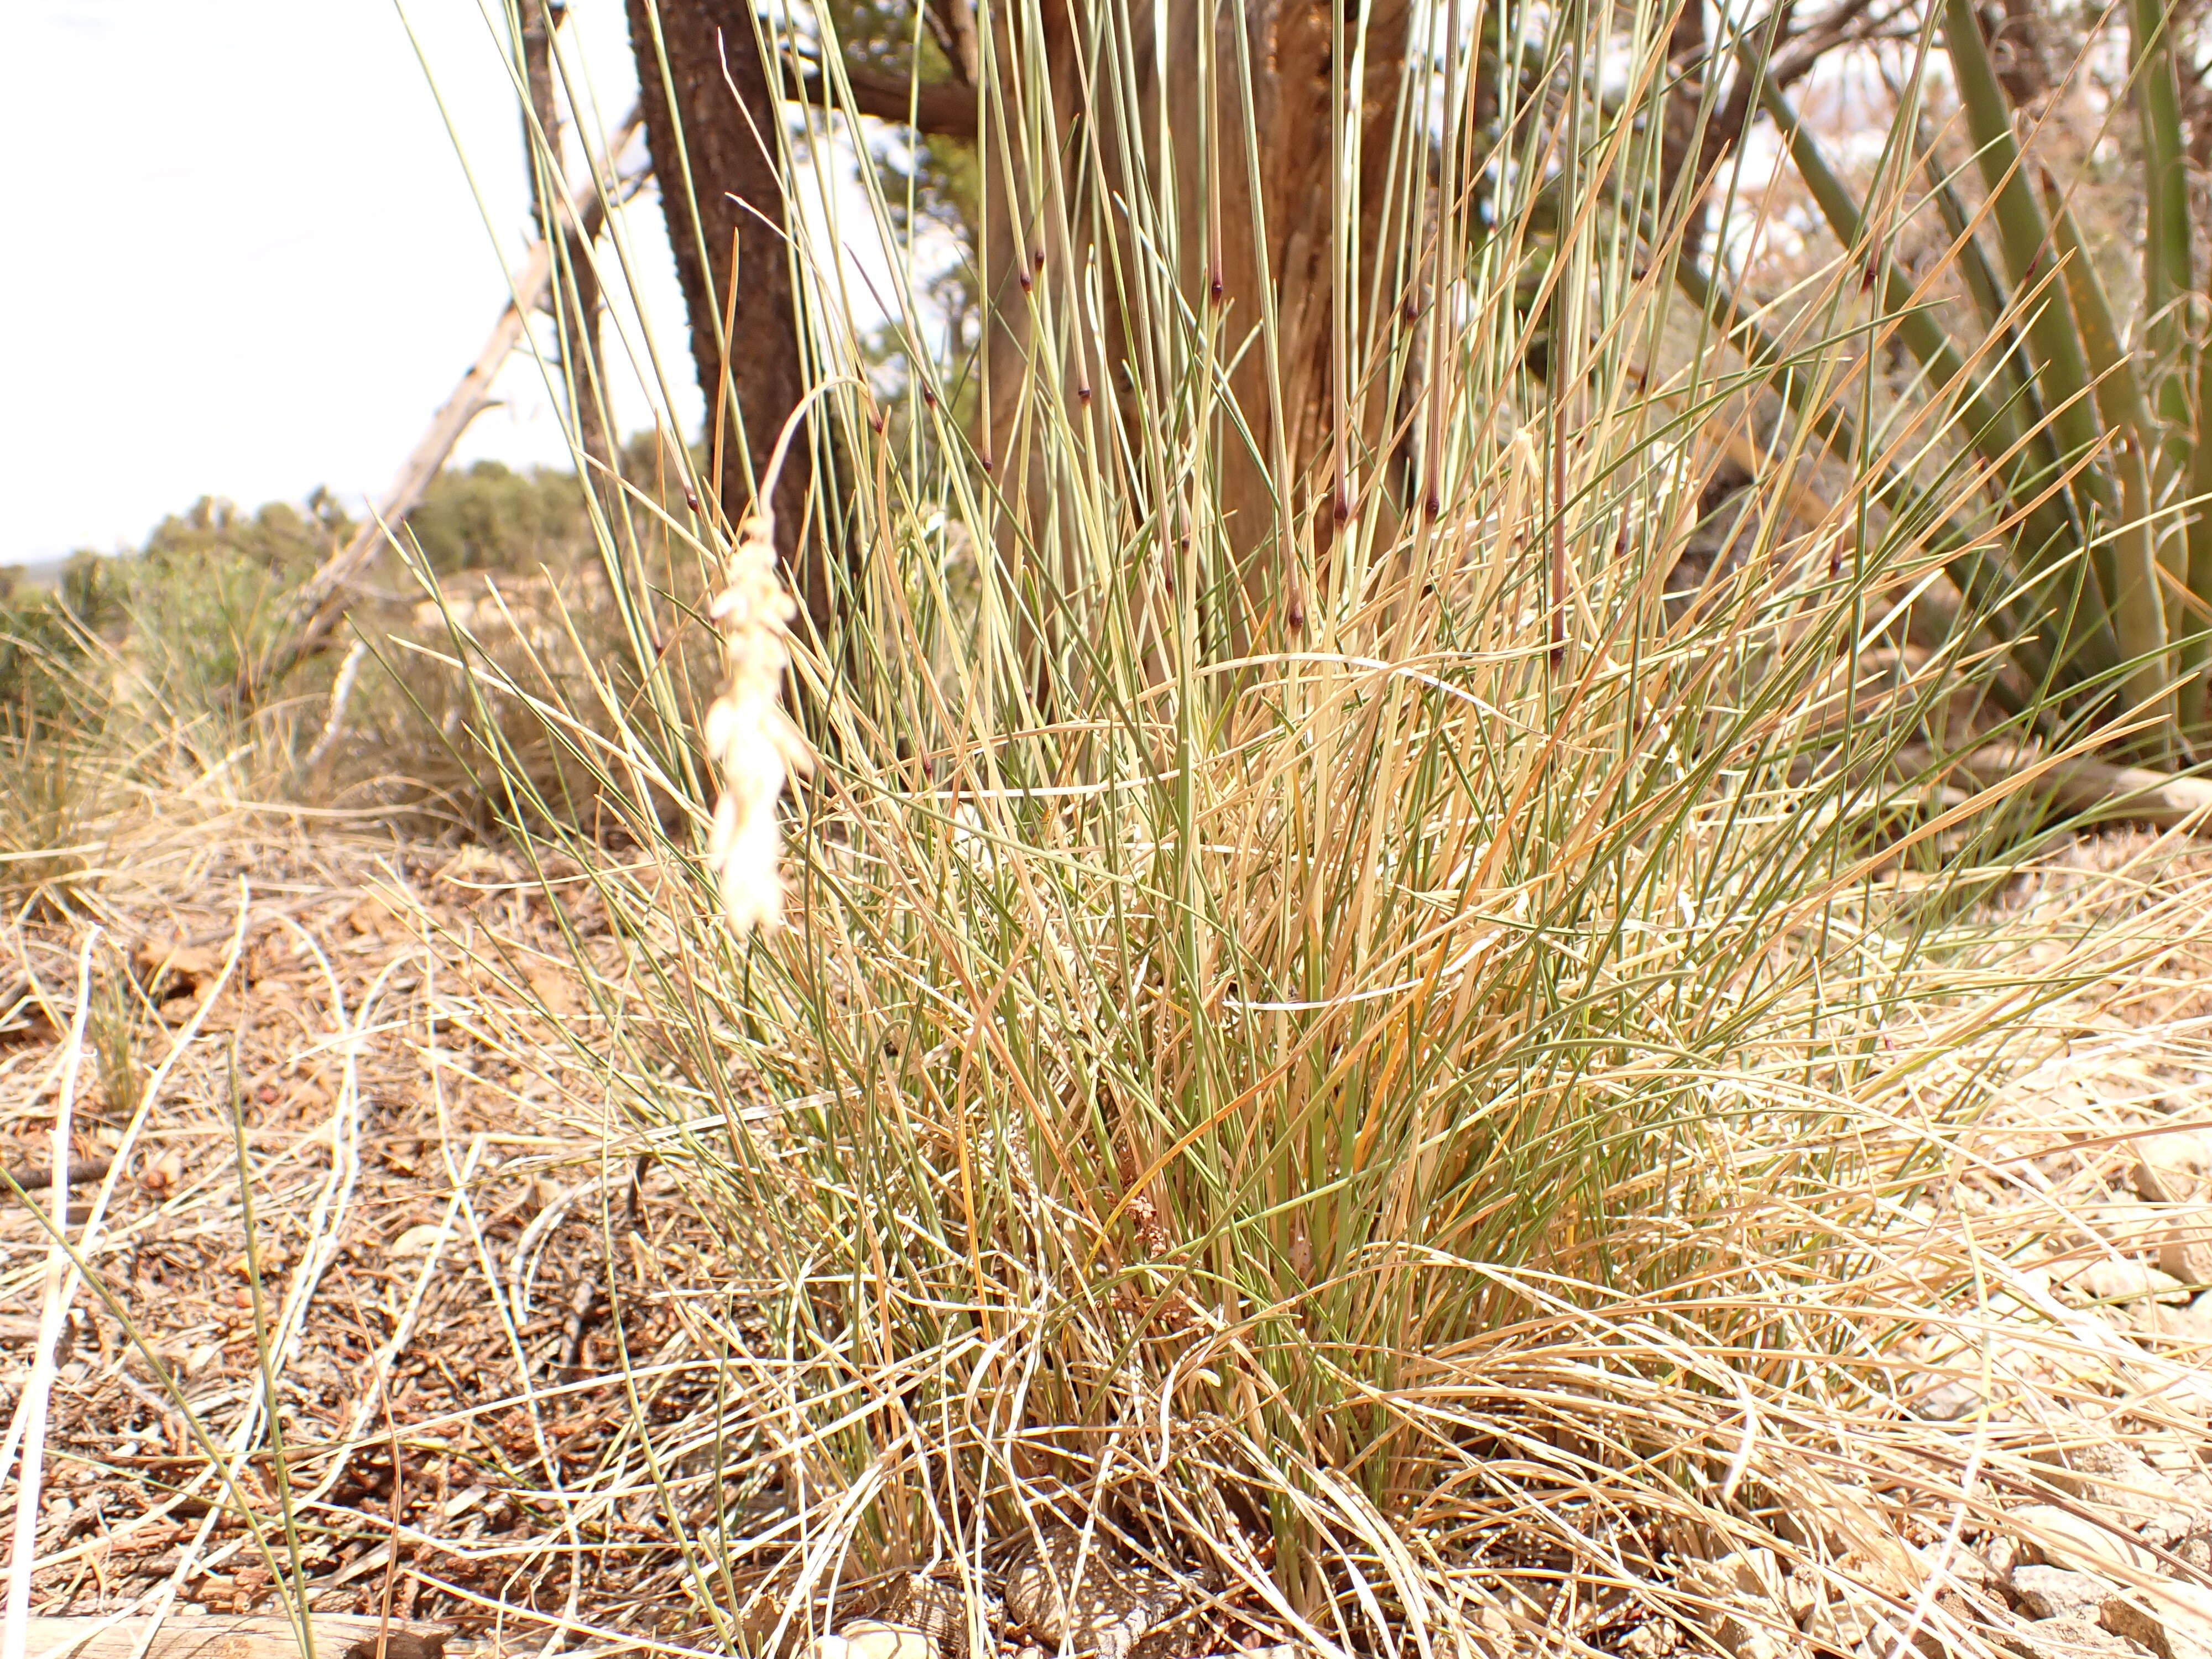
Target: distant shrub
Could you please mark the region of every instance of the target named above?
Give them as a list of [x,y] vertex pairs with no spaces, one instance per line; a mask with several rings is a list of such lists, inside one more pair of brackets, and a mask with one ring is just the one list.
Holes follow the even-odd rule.
[[186,515],[164,520],[137,556],[121,562],[132,620],[123,649],[130,679],[137,696],[155,707],[186,715],[217,706],[245,664],[272,645],[288,615],[287,595],[352,528],[343,514],[319,491],[304,514],[286,504],[270,504],[248,516],[227,502],[202,500]]
[[355,524],[326,489],[317,488],[299,507],[285,502],[267,503],[249,515],[228,501],[202,496],[185,514],[166,517],[150,534],[137,556],[148,564],[189,568],[193,562],[216,557],[254,568],[289,582],[301,579],[354,531]]
[[541,567],[567,568],[595,548],[588,513],[574,473],[536,468],[520,473],[495,460],[480,460],[464,469],[442,472],[405,523],[429,568],[442,576],[475,570],[533,571]]
[[109,560],[82,552],[67,562],[52,589],[12,581],[0,597],[0,735],[27,741],[58,727],[82,732],[97,700],[88,695],[100,678],[92,659],[97,644],[120,631],[125,618],[123,588]]
[[[327,490],[250,510],[211,496],[161,520],[137,549],[113,556],[76,555],[52,590],[33,588],[0,572],[0,738],[16,742],[63,728],[76,740],[130,731],[127,746],[147,764],[169,751],[196,771],[252,748],[254,787],[405,811],[419,808],[473,828],[490,821],[477,776],[489,744],[582,814],[596,788],[532,722],[452,665],[410,649],[497,658],[504,672],[592,703],[589,664],[622,654],[587,498],[573,472],[483,461],[442,472],[404,526],[406,556],[388,546],[360,585],[348,630],[288,678],[276,696],[249,710],[231,696],[242,666],[270,654],[291,625],[298,586],[361,528]],[[641,513],[636,556],[672,593],[697,586],[673,570],[684,557]],[[652,494],[666,474],[647,433],[625,447],[623,471]],[[441,602],[426,601],[424,575],[434,578],[462,636],[457,641]],[[333,698],[353,640],[369,648]]]

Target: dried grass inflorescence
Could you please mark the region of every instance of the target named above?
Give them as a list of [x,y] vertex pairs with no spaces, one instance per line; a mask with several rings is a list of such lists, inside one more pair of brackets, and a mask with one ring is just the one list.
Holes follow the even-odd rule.
[[781,702],[781,680],[789,665],[788,629],[798,605],[776,570],[772,517],[757,512],[742,520],[728,561],[726,584],[708,612],[722,630],[726,684],[707,714],[704,739],[723,781],[710,835],[708,854],[729,919],[740,931],[774,927],[781,921],[783,895],[776,806],[787,778],[810,765],[804,744]]

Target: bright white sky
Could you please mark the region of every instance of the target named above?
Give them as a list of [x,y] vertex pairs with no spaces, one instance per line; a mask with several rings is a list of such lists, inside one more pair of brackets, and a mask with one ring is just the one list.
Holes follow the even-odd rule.
[[[327,484],[351,503],[380,492],[490,331],[506,292],[501,268],[526,241],[526,188],[514,93],[477,0],[404,0],[488,210],[488,227],[393,0],[8,0],[7,50],[0,52],[0,152],[15,157],[9,256],[1,259],[0,564],[43,562],[83,545],[112,551],[205,493],[252,507]],[[507,403],[478,418],[458,457],[566,462],[567,453],[536,363],[519,353],[499,387]],[[682,424],[697,421],[680,302],[654,200],[647,197],[625,216]],[[633,100],[620,0],[572,0],[570,27],[610,125]],[[639,392],[617,410],[625,430],[647,423],[649,406]]]

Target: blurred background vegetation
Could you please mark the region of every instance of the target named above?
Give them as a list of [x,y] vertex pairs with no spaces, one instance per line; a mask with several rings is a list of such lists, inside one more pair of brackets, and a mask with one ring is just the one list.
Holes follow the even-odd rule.
[[[140,547],[107,554],[82,550],[36,581],[15,570],[0,574],[0,737],[15,754],[18,777],[39,774],[34,755],[184,750],[204,767],[245,742],[258,757],[254,775],[276,794],[474,834],[490,829],[495,807],[482,781],[479,720],[500,720],[503,704],[475,695],[457,662],[434,660],[412,647],[453,648],[441,604],[452,607],[507,660],[558,676],[585,641],[604,639],[606,607],[595,600],[599,548],[586,499],[574,472],[483,461],[441,471],[400,528],[401,552],[386,542],[356,589],[349,632],[335,650],[305,665],[266,706],[240,707],[233,690],[246,665],[267,657],[295,620],[292,603],[302,583],[362,528],[326,491],[251,510],[206,497],[160,522]],[[623,447],[624,475],[655,487],[655,441],[646,433]],[[347,684],[336,727],[319,754],[341,678]]]

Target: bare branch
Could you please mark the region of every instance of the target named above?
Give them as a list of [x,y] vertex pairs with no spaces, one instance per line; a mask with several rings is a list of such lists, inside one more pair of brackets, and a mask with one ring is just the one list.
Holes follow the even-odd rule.
[[[444,404],[368,522],[304,583],[294,603],[294,632],[269,658],[243,665],[232,692],[236,700],[250,702],[324,645],[346,612],[354,583],[428,487],[468,424],[491,403],[490,388],[500,369],[523,337],[527,319],[553,284],[553,249],[540,239],[510,279],[511,295],[484,347]],[[641,186],[646,175],[618,176],[611,168],[637,130],[642,117],[634,109],[612,137],[605,158],[591,158],[585,184],[569,188],[569,200],[583,199],[576,216],[578,234],[586,248],[597,239],[611,204],[617,206]]]
[[1775,55],[1768,72],[1777,84],[1785,88],[1804,76],[1826,52],[1864,36],[1856,26],[1874,5],[1875,0],[1845,0],[1820,21],[1788,40],[1784,49]]
[[[850,109],[864,115],[911,126],[927,135],[972,140],[977,134],[976,100],[973,88],[949,82],[915,81],[847,60],[842,75],[851,91]],[[786,60],[787,94],[825,109],[842,110],[849,106],[825,81],[820,65]]]

